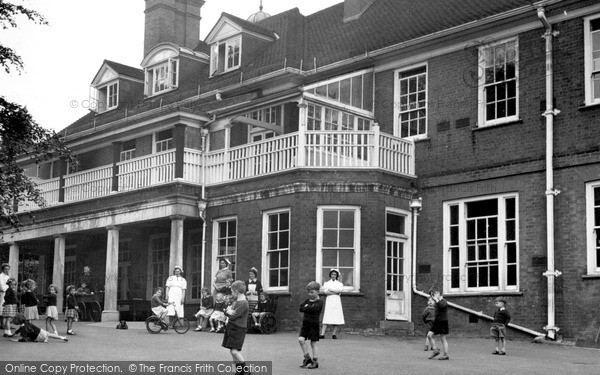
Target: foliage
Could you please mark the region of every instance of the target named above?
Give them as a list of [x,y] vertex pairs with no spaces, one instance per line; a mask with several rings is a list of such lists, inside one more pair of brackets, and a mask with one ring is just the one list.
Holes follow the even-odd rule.
[[[0,29],[17,28],[17,16],[24,16],[29,20],[35,23],[45,25],[47,24],[46,19],[39,13],[33,10],[27,8],[21,5],[16,5],[6,1],[0,0]],[[14,66],[19,73],[23,70],[23,63],[19,55],[12,49],[3,45],[0,42],[0,67],[3,67],[7,74],[11,72],[11,66]]]
[[[22,224],[17,212],[18,203],[31,201],[44,208],[45,203],[34,181],[26,175],[22,167],[24,163],[33,161],[37,164],[41,162],[53,159],[60,159],[64,161],[75,163],[70,152],[55,132],[43,128],[36,123],[25,107],[8,101],[0,94],[0,235],[3,227],[9,226],[18,229]],[[15,4],[0,0],[0,28],[5,29],[12,27],[17,27],[17,17],[24,16],[29,20],[39,24],[48,24],[43,16],[37,12]],[[8,74],[12,66],[20,73],[23,68],[23,62],[15,51],[0,44],[0,65]]]

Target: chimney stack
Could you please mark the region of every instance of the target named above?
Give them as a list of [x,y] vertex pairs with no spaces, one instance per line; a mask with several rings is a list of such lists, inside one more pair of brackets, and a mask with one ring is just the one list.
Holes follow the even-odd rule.
[[344,17],[343,21],[346,22],[359,18],[360,16],[375,0],[344,0]]
[[200,11],[206,0],[146,0],[145,17],[144,56],[156,45],[163,42],[171,42],[183,47],[194,49],[200,40]]

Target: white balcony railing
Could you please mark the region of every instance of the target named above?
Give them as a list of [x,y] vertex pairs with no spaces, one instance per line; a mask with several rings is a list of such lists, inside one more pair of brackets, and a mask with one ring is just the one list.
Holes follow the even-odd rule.
[[[36,184],[41,196],[45,200],[46,205],[50,206],[55,205],[59,203],[60,191],[60,177],[49,179],[48,180],[32,179]],[[31,201],[29,202],[23,202],[19,204],[18,209],[20,211],[28,211],[37,209],[41,208],[38,205]]]
[[[206,186],[215,185],[229,181],[237,181],[300,168],[317,169],[381,169],[389,172],[407,176],[414,176],[414,142],[379,132],[379,127],[375,125],[371,131],[310,131],[304,130],[286,135],[222,150],[210,151],[203,156],[201,151],[187,148],[183,150],[183,180],[195,184],[202,184],[204,175]],[[176,163],[176,149],[165,151],[128,160],[117,163],[117,191],[113,191],[113,166],[109,165],[65,176],[65,202],[71,202],[108,195],[113,192],[129,191],[173,181],[175,177]],[[38,185],[49,205],[58,204],[60,188],[59,178],[45,181]],[[22,205],[24,209],[37,209],[35,205],[30,206]],[[203,172],[202,162],[206,164]]]
[[75,173],[65,176],[65,202],[74,202],[107,195],[112,191],[112,165],[95,168]]

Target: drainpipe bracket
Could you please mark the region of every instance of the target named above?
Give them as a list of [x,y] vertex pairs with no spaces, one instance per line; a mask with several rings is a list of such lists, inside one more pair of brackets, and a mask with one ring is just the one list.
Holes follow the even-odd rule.
[[543,39],[547,38],[551,33],[553,37],[559,36],[560,32],[555,30],[552,31],[548,30],[543,34],[542,34],[541,38]]
[[548,326],[544,326],[543,329],[547,331],[552,331],[557,332],[561,329],[560,328],[555,326],[551,326],[547,325]]
[[561,111],[557,109],[551,109],[553,110],[548,110],[544,112],[543,112],[541,116],[544,117],[551,116],[555,116],[562,112]]
[[545,195],[552,195],[556,196],[560,194],[561,192],[560,190],[556,189],[550,189],[552,190],[547,190],[545,191]]
[[552,270],[554,271],[548,270],[542,274],[543,276],[550,277],[557,277],[562,275],[562,272],[558,270]]

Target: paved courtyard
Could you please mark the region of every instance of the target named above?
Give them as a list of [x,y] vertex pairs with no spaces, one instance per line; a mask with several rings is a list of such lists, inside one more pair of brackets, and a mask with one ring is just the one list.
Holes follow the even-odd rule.
[[[320,342],[319,370],[300,369],[301,355],[296,332],[277,332],[271,335],[248,334],[242,353],[248,361],[273,361],[273,375],[325,373],[330,374],[569,374],[596,374],[600,372],[600,351],[595,349],[538,344],[522,341],[508,341],[506,357],[491,355],[494,345],[493,339],[474,339],[449,337],[450,361],[427,360],[428,353],[423,351],[424,340],[420,338],[402,338],[387,336],[367,336],[344,334],[337,340],[326,339]],[[75,323],[76,336],[70,336],[68,343],[52,339],[48,344],[32,343],[16,343],[7,338],[0,338],[0,364],[3,368],[8,360],[12,363],[23,361],[179,361],[188,363],[202,361],[230,361],[229,351],[221,346],[222,334],[191,331],[181,336],[173,331],[152,335],[145,330],[142,322],[131,322],[129,331],[115,330],[116,323]],[[65,323],[61,322],[58,330],[65,333]],[[36,321],[39,326],[44,327],[43,321]],[[4,374],[6,370],[2,368],[0,373]]]

